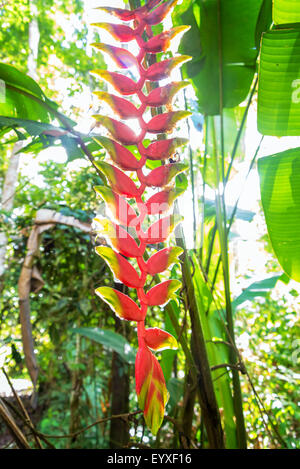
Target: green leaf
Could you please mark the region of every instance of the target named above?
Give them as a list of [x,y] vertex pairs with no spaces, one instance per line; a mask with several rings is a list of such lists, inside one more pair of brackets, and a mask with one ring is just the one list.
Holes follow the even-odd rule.
[[300,148],[292,149],[273,155],[267,156],[258,160],[258,169],[260,178],[261,198],[270,240],[275,253],[281,266],[288,276],[300,282]]
[[50,123],[55,118],[62,119],[73,127],[76,123],[71,120],[57,111],[58,105],[47,98],[37,83],[32,78],[16,69],[15,67],[0,62],[0,115],[7,117],[16,118],[46,123]]
[[[214,155],[216,150],[214,142],[218,142],[225,141],[223,146],[225,161],[225,175],[227,173],[234,150],[235,159],[243,160],[245,151],[244,146],[244,141],[245,127],[241,128],[245,111],[245,107],[241,105],[231,109],[223,109],[222,124],[221,121],[220,116],[208,116],[205,130],[206,134],[206,158],[201,157],[200,164],[200,169],[207,185],[214,189],[218,186],[216,167],[216,163]],[[219,174],[222,174],[222,162],[220,157],[218,160]],[[221,145],[216,145],[220,154],[222,151]]]
[[252,0],[247,2],[243,0],[220,1],[216,0],[186,0],[174,10],[173,19],[175,25],[188,24],[192,28],[184,35],[179,49],[180,53],[192,56],[192,60],[183,66],[183,77],[192,80],[199,102],[199,111],[205,114],[215,115],[220,113],[220,80],[222,80],[222,107],[234,107],[246,99],[254,76],[258,51],[255,44],[255,33],[257,21],[261,6],[263,0]]
[[234,300],[232,304],[233,308],[238,307],[246,301],[251,301],[258,297],[266,297],[269,292],[274,288],[278,280],[282,278],[282,274],[279,274],[253,283],[248,287]]
[[300,22],[300,15],[299,0],[273,0],[273,19],[275,24],[281,24],[296,23]]
[[258,102],[258,129],[263,135],[282,136],[296,136],[300,135],[300,77],[299,73],[300,65],[300,29],[282,29],[280,30],[273,30],[263,34],[262,41],[259,75]]
[[35,120],[45,122],[50,122],[51,117],[48,111],[44,106],[46,102],[46,97],[38,85],[33,79],[17,70],[16,68],[6,64],[0,64],[0,79],[1,87],[0,110],[0,115],[8,117],[18,117],[18,118]]
[[272,0],[263,0],[263,1],[258,18],[256,26],[255,37],[255,41],[257,50],[261,49],[260,48],[260,44],[261,38],[262,33],[267,31],[269,30],[272,23]]
[[[37,154],[42,150],[49,147],[62,145],[65,149],[68,157],[68,162],[76,159],[85,157],[84,153],[77,141],[77,135],[74,135],[63,127],[59,127],[46,123],[23,119],[0,116],[0,132],[10,128],[16,132],[19,139],[25,139],[29,137],[24,135],[17,129],[24,129],[30,137],[34,137],[30,143],[21,149],[22,154],[25,153],[32,153]],[[87,135],[81,134],[81,137],[89,151],[92,152],[101,150],[100,145],[92,139],[92,135]]]
[[72,332],[78,333],[118,353],[126,363],[130,364],[135,363],[135,359],[136,351],[123,336],[113,331],[107,329],[95,328],[73,328]]
[[83,150],[81,148],[77,142],[74,138],[70,138],[70,137],[66,135],[61,137],[61,141],[67,153],[68,158],[68,162],[72,161],[79,158],[83,158],[84,156]]
[[170,395],[168,404],[169,408],[169,412],[171,413],[175,406],[179,403],[182,398],[184,389],[184,382],[176,378],[171,378],[167,383],[167,387],[169,394]]
[[[171,378],[174,360],[177,354],[177,350],[172,350],[168,349],[163,351],[162,350],[160,363],[166,382]],[[177,339],[178,337],[173,325],[168,314],[165,317],[165,321],[164,330],[173,335]],[[180,313],[180,309],[176,301],[171,300],[168,305],[173,309],[173,313],[179,321]]]
[[17,118],[12,118],[8,117],[0,116],[0,127],[9,127],[14,129],[18,128],[22,128],[27,131],[30,136],[36,136],[48,131],[53,132],[63,130],[50,124]]

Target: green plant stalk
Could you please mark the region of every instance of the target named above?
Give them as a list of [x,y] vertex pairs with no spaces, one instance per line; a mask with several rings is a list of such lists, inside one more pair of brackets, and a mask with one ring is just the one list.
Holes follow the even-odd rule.
[[[229,359],[228,354],[229,350],[227,345],[222,344],[213,341],[213,337],[220,337],[220,329],[218,317],[207,314],[207,308],[203,301],[205,297],[205,290],[200,287],[206,285],[201,268],[199,264],[195,253],[191,253],[191,259],[193,264],[194,272],[193,279],[200,319],[206,344],[206,348],[209,361],[212,370],[213,365],[217,364],[228,363]],[[223,413],[224,429],[226,437],[226,448],[231,449],[237,449],[238,447],[234,417],[235,413],[234,410],[230,376],[227,372],[221,376],[219,372],[212,371],[212,376],[217,400],[219,407],[223,409]],[[207,298],[209,302],[209,288],[207,287]]]
[[[234,221],[235,217],[238,207],[239,199],[240,201],[241,194],[240,194],[236,201],[227,227],[227,236],[228,236],[232,225]],[[246,181],[254,165],[264,137],[262,136],[258,146],[257,147],[254,155],[249,166],[248,172],[246,176],[245,181]],[[211,283],[211,291],[213,292],[215,285],[219,268],[221,261],[221,255],[220,255],[217,263],[213,279]]]
[[[242,120],[239,128],[237,134],[233,147],[229,164],[225,177],[223,185],[225,193],[226,186],[230,176],[230,174],[240,141],[246,122],[248,114],[249,109],[252,102],[253,97],[257,87],[258,81],[258,77],[256,77],[255,81],[249,96],[245,110],[243,114]],[[207,276],[210,268],[210,263],[215,239],[216,231],[216,225],[214,229],[209,247],[206,263],[205,270]],[[205,122],[206,134],[208,127],[209,119],[210,118],[206,117]],[[207,148],[207,144],[206,142],[205,148]],[[204,199],[203,203],[204,205],[205,201]]]
[[[177,245],[184,249],[182,264],[182,271],[183,283],[186,290],[186,294],[192,329],[192,335],[193,347],[192,351],[193,357],[197,370],[197,378],[199,399],[202,415],[208,438],[210,448],[224,448],[224,438],[220,415],[215,392],[212,379],[205,341],[200,319],[195,293],[190,261],[188,257],[185,245],[183,231],[179,225],[175,231]],[[175,211],[178,205],[175,203]]]
[[[192,195],[193,217],[193,232],[194,248],[196,245],[196,236],[197,229],[196,208],[196,199],[195,184],[194,171],[193,152],[190,146],[189,148],[189,163],[190,167],[191,185]],[[191,138],[190,133],[190,125],[188,119],[187,122],[187,127],[189,139]],[[183,91],[184,95],[185,106],[187,110],[187,103],[186,92],[185,90]]]
[[[228,254],[228,244],[226,220],[226,212],[224,213],[225,204],[224,197],[224,191],[220,194],[220,178],[218,160],[218,150],[217,146],[214,121],[212,117],[213,142],[215,167],[217,182],[216,194],[215,198],[216,204],[216,219],[220,243],[224,285],[225,293],[226,317],[230,343],[231,342],[234,347],[235,342],[231,300],[230,285],[229,263]],[[232,368],[233,394],[233,403],[235,412],[238,447],[242,449],[247,447],[245,425],[243,411],[242,395],[238,370]],[[237,357],[233,346],[230,350],[229,357],[231,365],[236,365],[237,361]]]
[[204,231],[205,209],[205,203],[206,181],[206,174],[207,156],[208,124],[207,116],[205,117],[204,128],[206,129],[205,136],[205,146],[203,160],[202,186],[202,193],[201,214],[202,217],[201,222],[201,226],[200,245],[199,256],[201,264],[203,263],[203,255],[204,235]]

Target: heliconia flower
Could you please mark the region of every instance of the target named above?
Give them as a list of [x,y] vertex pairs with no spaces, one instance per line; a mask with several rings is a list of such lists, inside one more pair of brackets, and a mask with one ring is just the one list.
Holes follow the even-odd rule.
[[106,128],[112,136],[115,139],[124,145],[132,145],[137,144],[139,140],[139,136],[129,127],[125,124],[109,117],[100,115],[94,115],[93,117],[97,122],[97,126],[102,126]]
[[157,252],[149,258],[146,264],[146,269],[148,274],[153,276],[160,273],[165,271],[169,267],[173,264],[178,262],[178,257],[183,253],[183,249],[177,246],[172,247],[168,247],[161,250]]
[[169,236],[180,221],[182,221],[182,217],[177,215],[170,215],[155,222],[149,227],[144,236],[148,244],[154,244],[164,242]]
[[133,288],[138,288],[141,286],[141,282],[140,278],[138,274],[132,265],[122,256],[116,252],[112,248],[105,246],[97,246],[95,249],[97,253],[104,259],[110,268],[114,275],[116,279],[123,283],[127,286]]
[[137,92],[137,85],[132,79],[128,77],[115,72],[110,72],[106,70],[99,70],[97,69],[90,72],[92,74],[99,76],[103,80],[109,83],[114,87],[116,91],[123,95],[131,95]]
[[177,349],[178,347],[177,341],[174,336],[165,331],[158,328],[149,328],[145,330],[144,337],[145,342],[147,346],[153,350],[157,351],[161,351],[167,349]]
[[124,43],[132,41],[135,37],[135,31],[131,28],[128,26],[101,22],[99,23],[92,23],[91,26],[93,26],[101,28],[110,33],[113,38],[120,41]]
[[[109,240],[111,245],[120,253],[125,256],[131,258],[136,258],[142,256],[140,248],[137,244],[135,240],[125,229],[109,220],[104,218],[103,219],[95,218],[93,221],[97,223],[98,227],[96,231]],[[100,224],[101,229],[98,229]]]
[[171,164],[168,164],[158,167],[153,170],[146,176],[145,176],[143,181],[147,186],[158,187],[163,187],[167,185],[171,182],[173,178],[188,168],[188,165],[183,163],[175,163]]
[[153,195],[147,200],[146,205],[147,211],[149,215],[162,214],[170,209],[175,199],[183,193],[184,189],[173,188],[168,190],[161,191]]
[[144,48],[146,52],[151,54],[163,52],[167,50],[170,46],[171,41],[177,36],[184,33],[190,29],[190,26],[177,26],[168,31],[165,31],[156,36],[155,36],[144,43]]
[[179,120],[186,118],[192,114],[188,111],[175,111],[156,115],[148,122],[147,127],[147,131],[151,133],[164,133],[171,132],[176,125]]
[[137,353],[135,365],[136,390],[139,406],[144,412],[145,421],[154,436],[155,436],[162,423],[164,415],[164,409],[168,400],[168,394],[163,374],[160,366],[157,360],[146,346],[140,347]]
[[158,62],[155,63],[150,66],[145,73],[146,79],[150,81],[158,81],[162,80],[167,79],[172,71],[179,66],[188,61],[192,59],[192,56],[182,55],[181,56],[175,57]]
[[97,295],[111,307],[111,308],[120,319],[124,319],[130,321],[135,321],[137,322],[145,320],[145,315],[138,306],[129,296],[122,293],[115,289],[108,287],[100,287],[95,290]]
[[166,17],[170,11],[174,8],[178,0],[170,0],[156,8],[156,9],[146,16],[145,19],[146,24],[151,25],[155,25],[162,22]]
[[127,175],[117,168],[103,161],[99,162],[96,162],[95,165],[105,176],[109,182],[112,189],[119,194],[127,197],[132,198],[137,197],[139,193],[138,189],[133,181]]
[[170,158],[176,150],[179,147],[188,143],[188,140],[183,138],[174,138],[170,139],[153,141],[148,147],[144,149],[144,153],[147,158],[153,160],[164,160]]
[[144,165],[145,161],[143,158],[137,160],[133,154],[126,148],[113,140],[103,136],[98,136],[94,139],[103,146],[109,154],[110,158],[112,159],[114,163],[118,165],[121,169],[135,171],[139,169]]
[[175,96],[175,94],[185,87],[191,84],[185,81],[180,82],[174,82],[165,86],[156,88],[151,91],[147,97],[145,102],[149,106],[156,107],[163,106],[163,105],[167,106],[171,104]]
[[135,220],[137,216],[135,210],[130,206],[126,200],[107,186],[95,186],[94,188],[97,194],[98,194],[102,197],[106,204],[109,208],[114,218],[124,225],[129,226]]
[[158,306],[158,305],[162,306],[168,303],[175,296],[174,294],[181,286],[181,281],[174,279],[169,280],[165,281],[158,284],[153,287],[146,293],[146,297],[148,306]]
[[[145,329],[145,319],[148,307],[164,305],[175,296],[182,283],[174,279],[163,281],[146,292],[145,287],[147,276],[154,276],[165,271],[177,261],[183,250],[177,246],[164,248],[145,261],[144,256],[147,245],[163,243],[183,218],[177,215],[169,215],[159,219],[145,228],[146,220],[171,208],[173,201],[183,191],[173,181],[177,175],[187,169],[187,165],[179,162],[178,148],[189,142],[183,138],[157,139],[145,147],[144,142],[147,133],[161,134],[173,131],[178,121],[191,114],[186,111],[174,111],[156,115],[146,124],[145,115],[149,108],[166,107],[168,111],[177,92],[188,84],[187,82],[172,82],[163,86],[155,86],[146,96],[144,92],[146,81],[158,81],[168,78],[173,69],[192,58],[187,56],[180,56],[156,62],[147,68],[147,55],[165,52],[173,39],[186,31],[190,27],[180,26],[153,36],[152,26],[163,22],[166,16],[176,4],[178,0],[145,0],[145,4],[132,11],[113,7],[99,7],[124,22],[135,21],[130,26],[99,22],[94,24],[110,33],[113,38],[121,42],[135,41],[140,50],[134,55],[126,49],[99,43],[93,44],[97,49],[109,55],[121,69],[125,69],[134,66],[138,75],[136,82],[127,76],[105,70],[94,70],[94,74],[111,85],[122,97],[107,92],[99,91],[95,93],[99,99],[107,103],[120,119],[137,119],[140,129],[138,136],[131,127],[112,118],[100,115],[96,116],[96,127],[103,126],[109,133],[111,138],[100,136],[94,138],[107,152],[111,162],[103,162],[100,155],[94,163],[106,185],[95,187],[96,193],[100,195],[110,210],[116,222],[107,219],[95,218],[95,233],[104,236],[109,246],[97,246],[96,251],[108,264],[116,279],[135,289],[139,299],[140,307],[128,296],[113,288],[101,287],[95,291],[121,319],[137,321],[138,348],[135,370],[136,384],[139,406],[143,411],[146,424],[155,436],[162,423],[168,395],[162,369],[150,350],[174,349],[178,346],[175,338],[169,333],[157,328]],[[142,169],[148,160],[167,162],[146,174]],[[160,187],[160,191],[148,198],[146,193],[147,187]],[[124,97],[135,94],[140,103],[138,108]],[[126,199],[133,199],[138,209],[138,215]],[[133,179],[122,171],[136,172]],[[134,267],[127,258],[135,258]],[[139,181],[137,188],[135,180]]]
[[101,91],[97,91],[92,94],[97,96],[100,100],[106,102],[117,115],[122,119],[137,118],[140,116],[139,110],[129,101],[125,99],[109,93]]
[[113,59],[116,64],[119,68],[126,69],[134,66],[138,66],[137,60],[135,56],[125,49],[109,45],[102,43],[93,43],[90,45],[109,55],[111,59]]

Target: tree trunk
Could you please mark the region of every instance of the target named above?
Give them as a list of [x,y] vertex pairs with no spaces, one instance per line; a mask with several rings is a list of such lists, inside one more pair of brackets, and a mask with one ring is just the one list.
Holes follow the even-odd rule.
[[[17,153],[22,147],[22,142],[17,142],[14,146],[12,152],[9,162],[9,165],[6,173],[2,190],[1,201],[1,209],[7,212],[11,211],[13,207],[16,185],[17,183],[20,154]],[[0,281],[2,285],[2,281],[1,281],[5,271],[5,261],[7,246],[7,237],[5,231],[0,231]],[[1,285],[0,287],[0,291],[2,291]]]
[[[197,392],[197,388],[186,366],[185,389],[181,414],[182,416],[182,424],[183,434],[187,441],[188,446],[190,447],[192,436],[192,427],[194,416],[194,409],[196,398]],[[182,441],[181,444],[182,447]]]
[[[83,375],[82,371],[77,366],[76,369],[72,371],[72,387],[70,401],[70,418],[69,433],[72,434],[76,433],[79,429],[81,424],[80,405],[81,396],[83,388]],[[77,334],[76,339],[76,365],[79,366],[81,359],[81,338],[80,334]],[[71,437],[68,443],[67,447],[76,448],[78,444],[76,441],[76,437]]]

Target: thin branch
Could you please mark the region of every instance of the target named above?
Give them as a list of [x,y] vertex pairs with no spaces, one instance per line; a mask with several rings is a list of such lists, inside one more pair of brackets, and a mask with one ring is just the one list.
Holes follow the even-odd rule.
[[210,367],[211,371],[214,371],[218,369],[224,368],[228,368],[233,369],[239,371],[243,374],[246,374],[245,368],[243,364],[241,363],[234,364],[224,363],[225,364],[220,364]]
[[8,410],[2,398],[0,396],[0,416],[3,420],[7,426],[15,441],[17,445],[20,449],[30,449],[30,446],[25,436],[16,423]]
[[16,416],[20,418],[24,424],[25,425],[30,429],[31,434],[33,433],[38,437],[52,449],[56,449],[53,444],[48,441],[47,438],[36,429],[12,403],[7,400],[5,400],[5,404],[16,414]]
[[[15,398],[20,408],[23,413],[24,417],[28,423],[31,429],[32,427],[33,429],[33,424],[29,415],[22,401],[16,392],[10,379],[6,372],[5,368],[3,367],[2,366],[2,370]],[[34,431],[33,432],[33,436],[35,440],[36,444],[39,449],[43,449],[41,443],[39,439],[36,435]]]
[[142,409],[134,412],[116,415],[114,415],[100,419],[97,420],[85,427],[75,432],[69,434],[61,435],[53,435],[45,434],[41,432],[38,431],[37,434],[44,437],[49,438],[61,439],[66,438],[74,438],[78,436],[80,434],[88,430],[94,426],[103,423],[105,423],[113,419],[122,419],[127,421],[131,419],[133,417],[137,415],[142,413]]

